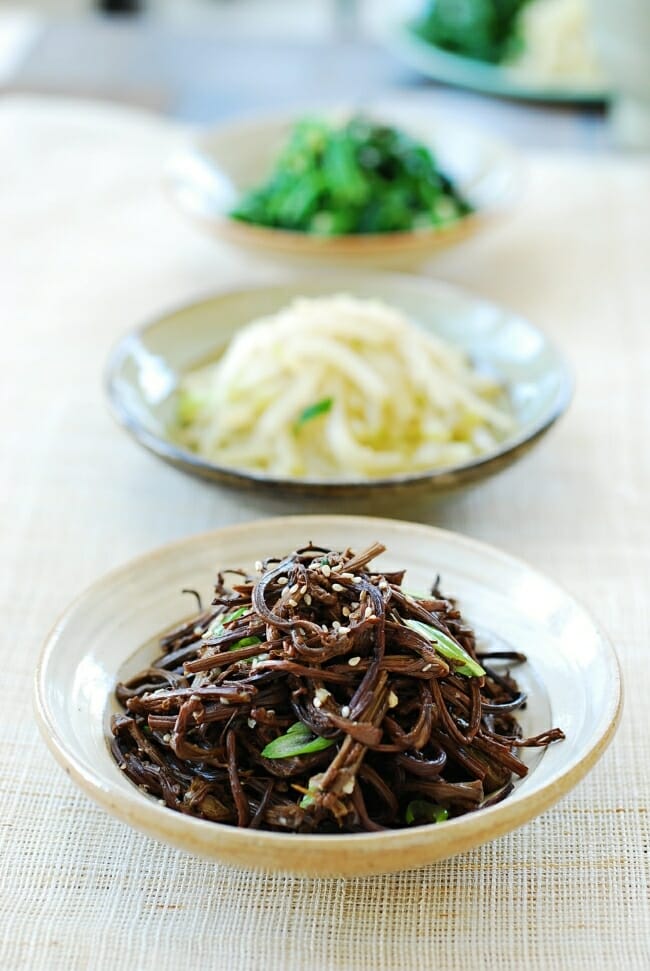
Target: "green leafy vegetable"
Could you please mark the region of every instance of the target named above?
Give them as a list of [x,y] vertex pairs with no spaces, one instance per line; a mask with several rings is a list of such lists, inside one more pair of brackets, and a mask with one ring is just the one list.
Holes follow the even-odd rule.
[[315,736],[309,728],[301,722],[297,722],[288,729],[285,735],[278,737],[264,747],[261,753],[265,758],[276,759],[287,758],[317,752],[328,748],[335,744],[335,740]]
[[321,400],[305,408],[298,417],[294,425],[296,431],[300,430],[305,424],[314,419],[329,412],[333,404],[333,398],[329,397]]
[[245,194],[231,213],[232,218],[250,223],[325,236],[403,231],[450,224],[471,211],[471,206],[438,168],[430,150],[405,133],[362,117],[355,117],[345,124],[336,126],[317,119],[306,119],[295,125],[268,180]]
[[434,823],[438,823],[447,820],[449,815],[448,810],[441,806],[429,802],[425,800],[415,800],[409,803],[405,812],[405,820],[408,825],[427,822]]
[[425,12],[413,25],[414,32],[437,47],[488,63],[499,63],[510,59],[521,47],[518,24],[519,14],[530,0],[458,0],[430,0]]
[[407,619],[404,624],[416,632],[422,635],[432,642],[438,653],[455,664],[455,672],[470,677],[479,677],[485,675],[485,671],[463,648],[450,638],[432,626],[417,620]]

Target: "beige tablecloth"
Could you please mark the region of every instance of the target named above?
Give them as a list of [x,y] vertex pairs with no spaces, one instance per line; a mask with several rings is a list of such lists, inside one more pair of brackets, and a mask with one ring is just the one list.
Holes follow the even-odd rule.
[[647,161],[531,156],[527,189],[517,214],[490,233],[437,259],[428,270],[514,307],[541,325],[562,345],[577,371],[577,398],[568,416],[537,451],[507,472],[473,491],[438,503],[425,498],[402,507],[379,502],[370,511],[440,524],[498,544],[554,576],[588,604],[614,637],[623,666],[627,700],[622,726],[607,756],[569,798],[527,827],[474,852],[416,872],[348,882],[252,874],[196,860],[154,843],[105,815],[74,788],[38,739],[29,699],[37,651],[54,618],[78,591],[109,568],[170,539],[221,524],[297,509],[295,502],[224,491],[167,468],[135,446],[107,416],[100,376],[108,349],[123,331],[157,311],[221,286],[274,272],[218,247],[177,216],[160,189],[161,168],[180,134],[147,116],[95,105],[15,99],[0,104],[0,291],[2,311],[2,622],[0,964],[3,969],[221,969],[229,971],[414,971],[418,969],[649,969],[650,923],[648,892],[650,507],[650,174]]

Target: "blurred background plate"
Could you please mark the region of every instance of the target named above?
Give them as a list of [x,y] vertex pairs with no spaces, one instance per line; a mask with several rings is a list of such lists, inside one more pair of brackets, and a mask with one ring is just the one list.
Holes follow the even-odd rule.
[[[431,110],[406,105],[387,107],[362,103],[337,109],[317,107],[289,115],[270,115],[218,126],[195,134],[185,151],[172,158],[166,174],[170,193],[180,209],[216,235],[236,245],[255,249],[284,260],[319,260],[332,263],[355,261],[373,264],[403,266],[482,230],[494,217],[505,214],[514,203],[521,180],[520,164],[516,153],[503,142],[469,126],[444,122]],[[356,113],[404,130],[432,149],[441,168],[476,210],[448,227],[401,232],[375,233],[328,237],[251,225],[230,218],[228,214],[244,191],[266,180],[294,124],[301,118],[310,116],[342,122]]]
[[[277,285],[260,285],[233,292],[224,292],[161,317],[124,337],[111,354],[106,373],[106,386],[113,414],[141,445],[184,471],[231,485],[289,490],[300,494],[344,495],[391,488],[427,488],[446,491],[480,480],[511,464],[533,445],[564,412],[571,398],[572,383],[565,361],[543,333],[526,320],[509,311],[446,284],[415,277],[363,272],[336,272],[312,274]],[[216,359],[239,328],[259,317],[275,312],[299,296],[319,296],[343,292],[363,299],[377,299],[396,307],[425,329],[462,348],[476,364],[505,384],[515,413],[515,432],[500,443],[497,449],[459,466],[380,479],[347,480],[279,478],[259,472],[219,466],[175,443],[173,429],[176,411],[175,393],[180,377],[196,366]]]
[[493,95],[534,101],[584,104],[605,102],[611,96],[605,81],[561,80],[534,78],[523,69],[514,66],[488,63],[445,50],[421,38],[413,31],[410,20],[387,18],[378,29],[385,45],[405,63],[426,77],[433,80]]

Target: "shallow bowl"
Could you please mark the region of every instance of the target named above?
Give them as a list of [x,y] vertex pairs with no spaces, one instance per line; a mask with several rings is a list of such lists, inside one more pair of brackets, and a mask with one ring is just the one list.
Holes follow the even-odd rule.
[[[182,470],[229,485],[312,495],[341,496],[388,489],[427,489],[447,492],[487,477],[513,462],[530,449],[563,413],[571,399],[572,383],[569,371],[559,352],[540,330],[518,315],[448,285],[414,277],[354,271],[336,272],[305,275],[276,286],[263,285],[219,294],[160,317],[124,337],[111,354],[106,371],[106,387],[113,414],[141,445]],[[318,296],[342,292],[364,299],[377,298],[400,309],[423,328],[463,348],[478,365],[505,383],[516,417],[516,429],[493,450],[461,465],[375,479],[307,479],[285,478],[249,470],[222,466],[180,446],[174,436],[175,390],[184,373],[218,355],[241,326],[258,317],[279,310],[297,296]]]
[[[511,148],[486,133],[440,119],[433,113],[419,108],[394,106],[383,109],[364,109],[363,114],[406,131],[433,150],[438,163],[472,205],[474,211],[449,226],[397,232],[324,236],[254,225],[231,218],[229,214],[243,193],[267,180],[280,151],[296,121],[303,116],[283,115],[256,118],[225,124],[193,135],[186,148],[171,159],[166,172],[167,189],[180,209],[207,230],[231,244],[288,262],[353,263],[406,268],[438,250],[472,236],[512,207],[521,183],[520,162]],[[317,111],[318,116],[341,122],[355,112],[350,109]]]
[[[250,868],[289,871],[313,876],[381,873],[415,867],[457,854],[511,831],[546,811],[593,767],[614,734],[621,710],[621,683],[613,648],[586,611],[552,581],[495,549],[450,532],[424,526],[364,517],[311,516],[273,519],[225,528],[168,545],[115,571],[87,590],[61,617],[44,646],[36,675],[35,700],[37,720],[48,747],[76,784],[113,816],[154,838],[208,859]],[[378,539],[388,547],[379,562],[386,570],[406,568],[410,588],[425,588],[441,572],[445,591],[458,598],[460,608],[477,632],[480,646],[524,650],[530,662],[517,669],[517,677],[530,699],[521,719],[526,734],[560,726],[567,739],[546,749],[526,751],[529,773],[502,803],[440,824],[373,833],[332,835],[288,834],[241,829],[183,815],[166,808],[127,781],[113,760],[108,747],[110,715],[119,708],[112,695],[117,681],[143,668],[156,654],[155,635],[188,615],[182,588],[196,588],[208,598],[217,567],[253,567],[255,560],[305,545],[310,540],[325,547],[362,549]]]

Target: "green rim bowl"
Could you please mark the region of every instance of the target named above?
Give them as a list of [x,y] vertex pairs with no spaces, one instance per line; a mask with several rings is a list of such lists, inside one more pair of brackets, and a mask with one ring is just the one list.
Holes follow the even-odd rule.
[[443,49],[416,34],[409,21],[394,19],[382,26],[380,31],[383,43],[403,62],[427,78],[460,87],[502,97],[533,101],[572,104],[597,104],[609,100],[611,93],[605,80],[558,79],[531,76],[529,72],[515,65],[493,64],[484,62]]

